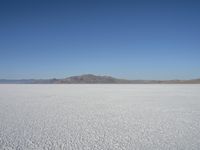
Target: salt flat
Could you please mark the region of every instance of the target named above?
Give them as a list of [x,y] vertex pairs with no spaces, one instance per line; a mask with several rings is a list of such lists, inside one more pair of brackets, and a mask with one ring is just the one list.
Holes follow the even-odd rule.
[[0,85],[0,149],[19,150],[57,150],[61,149],[72,150],[101,150],[159,150],[174,150],[178,149],[185,150],[200,150],[200,85],[122,85],[118,84],[116,85]]

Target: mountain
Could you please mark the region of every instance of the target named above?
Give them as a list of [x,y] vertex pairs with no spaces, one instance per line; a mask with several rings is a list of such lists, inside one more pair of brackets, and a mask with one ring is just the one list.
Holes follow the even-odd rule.
[[186,80],[134,80],[120,79],[109,76],[99,76],[91,74],[86,74],[78,76],[73,76],[62,79],[29,79],[13,80],[0,79],[0,84],[200,84],[200,79]]
[[86,83],[89,84],[97,83],[99,84],[103,84],[108,83],[106,84],[111,83],[109,84],[114,83],[127,83],[130,81],[128,80],[123,79],[119,79],[109,76],[98,76],[90,74],[86,74],[84,75],[78,76],[74,76],[59,80],[58,83],[66,83],[71,84],[69,83],[82,84]]

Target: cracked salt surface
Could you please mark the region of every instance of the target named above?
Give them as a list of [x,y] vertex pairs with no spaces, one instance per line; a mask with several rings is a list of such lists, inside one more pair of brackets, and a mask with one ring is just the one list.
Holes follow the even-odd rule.
[[109,150],[163,150],[167,149],[196,150],[200,150],[200,85],[106,85],[101,85],[0,85],[0,149],[11,150],[58,150],[62,149],[73,150]]

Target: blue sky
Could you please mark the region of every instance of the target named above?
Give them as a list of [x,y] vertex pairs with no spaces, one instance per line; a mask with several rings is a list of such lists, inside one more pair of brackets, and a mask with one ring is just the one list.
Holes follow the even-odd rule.
[[188,79],[200,77],[200,2],[191,0],[186,1],[182,0],[137,1],[115,0],[98,1],[96,0],[67,1],[35,0],[18,1],[14,0],[0,0],[0,78],[14,79],[25,78],[60,78],[68,76],[89,73],[101,75],[111,75],[117,77],[132,79]]

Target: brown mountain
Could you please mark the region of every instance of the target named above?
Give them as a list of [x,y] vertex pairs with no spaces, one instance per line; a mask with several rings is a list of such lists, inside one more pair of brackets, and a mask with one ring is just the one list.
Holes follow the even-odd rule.
[[77,76],[73,76],[63,79],[60,80],[56,83],[65,83],[72,84],[70,83],[77,84],[95,84],[93,83],[103,84],[108,83],[106,84],[111,83],[109,84],[114,83],[129,83],[129,80],[122,79],[118,79],[110,76],[98,76],[90,74],[84,74],[86,75]]

